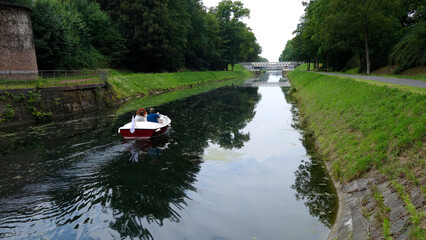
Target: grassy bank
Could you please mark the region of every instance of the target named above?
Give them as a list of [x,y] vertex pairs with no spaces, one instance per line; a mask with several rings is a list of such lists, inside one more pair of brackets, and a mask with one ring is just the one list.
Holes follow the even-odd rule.
[[[332,175],[335,179],[345,183],[358,178],[373,170],[377,170],[387,177],[392,186],[403,201],[410,218],[410,239],[424,239],[425,233],[425,213],[422,207],[416,209],[412,202],[412,189],[418,189],[426,196],[425,176],[426,158],[426,89],[419,89],[415,91],[394,86],[379,86],[349,78],[323,75],[310,72],[294,71],[288,74],[293,86],[293,95],[297,99],[301,114],[301,118],[308,126],[317,140],[318,152],[322,155],[323,159],[330,162]],[[391,239],[389,220],[384,211],[382,223],[383,229],[383,235]],[[378,192],[375,197],[379,196]]]
[[235,66],[234,71],[216,71],[194,72],[159,73],[155,74],[137,73],[120,74],[114,73],[109,77],[108,81],[119,98],[126,98],[141,95],[149,95],[156,92],[163,91],[169,91],[175,89],[185,88],[220,81],[250,76],[250,73],[238,66]]
[[340,180],[349,180],[361,175],[374,168],[383,170],[391,166],[400,166],[405,165],[409,168],[424,166],[425,162],[426,124],[426,90],[415,93],[398,89],[368,84],[347,78],[321,75],[307,72],[293,71],[289,76],[296,90],[295,95],[299,101],[303,114],[304,119],[309,123],[309,127],[315,132],[322,153],[326,155],[333,163],[333,174]]

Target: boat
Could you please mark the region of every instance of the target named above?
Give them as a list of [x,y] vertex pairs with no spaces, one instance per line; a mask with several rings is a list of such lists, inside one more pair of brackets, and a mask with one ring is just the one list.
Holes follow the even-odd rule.
[[140,121],[136,121],[134,117],[132,117],[132,121],[119,128],[118,131],[125,139],[150,139],[158,137],[163,135],[167,133],[171,124],[171,119],[165,115],[160,114],[160,118],[158,119],[159,123],[147,121],[146,117],[139,117]]

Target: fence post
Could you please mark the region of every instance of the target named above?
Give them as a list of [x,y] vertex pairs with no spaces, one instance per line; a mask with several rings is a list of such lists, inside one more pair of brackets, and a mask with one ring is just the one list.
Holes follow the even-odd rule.
[[106,77],[106,71],[101,71],[99,75],[100,75],[100,78],[103,83],[106,83],[107,82]]

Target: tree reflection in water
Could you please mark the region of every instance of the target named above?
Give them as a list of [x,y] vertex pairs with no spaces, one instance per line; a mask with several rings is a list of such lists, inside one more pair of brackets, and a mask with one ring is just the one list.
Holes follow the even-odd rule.
[[[219,145],[224,148],[241,148],[250,138],[249,134],[240,132],[255,115],[254,108],[260,97],[257,93],[257,89],[248,88],[226,87],[216,90],[156,107],[159,111],[168,115],[172,120],[172,136],[150,141],[132,141],[127,145],[127,151],[91,175],[83,178],[78,178],[69,184],[68,188],[50,192],[56,203],[65,211],[63,224],[68,224],[79,219],[90,218],[95,213],[90,213],[90,209],[97,205],[112,212],[113,219],[109,220],[111,229],[117,230],[121,238],[130,238],[153,239],[148,226],[153,223],[163,227],[164,221],[179,222],[179,212],[184,209],[190,199],[186,193],[196,190],[194,186],[205,147],[211,142]],[[129,113],[124,116],[120,116],[117,124],[124,124],[133,113]],[[81,210],[82,214],[76,214],[76,208]]]
[[308,132],[303,131],[304,126],[299,123],[299,111],[294,100],[289,92],[291,89],[286,87],[281,90],[285,93],[286,100],[292,104],[292,108],[293,122],[292,126],[296,129],[300,129],[303,134],[302,144],[303,144],[309,155],[309,160],[305,161],[303,159],[301,164],[295,172],[295,183],[290,187],[296,191],[296,199],[304,201],[309,210],[309,213],[313,216],[318,217],[319,221],[329,228],[333,225],[335,217],[338,199],[335,193],[335,189],[329,177],[328,172],[322,160],[316,155],[315,148],[315,141],[312,135]]
[[334,190],[328,178],[322,176],[328,176],[322,162],[311,157],[311,161],[304,161],[295,173],[296,178],[295,183],[290,187],[297,191],[296,196],[296,200],[304,200],[305,204],[308,208],[311,215],[316,217],[326,226],[330,228],[334,222],[336,209],[337,205],[337,199],[335,194],[333,194]]

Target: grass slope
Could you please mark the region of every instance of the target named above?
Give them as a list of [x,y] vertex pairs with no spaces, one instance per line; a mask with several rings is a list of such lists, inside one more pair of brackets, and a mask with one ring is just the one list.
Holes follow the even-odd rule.
[[169,91],[175,89],[184,88],[220,81],[241,77],[250,76],[249,72],[236,66],[235,71],[223,71],[189,72],[163,73],[150,74],[142,73],[120,74],[113,74],[109,77],[108,81],[118,98],[124,98],[136,96],[143,94],[144,95],[148,95],[160,91]]
[[401,89],[372,85],[349,78],[329,76],[299,71],[294,71],[288,74],[295,89],[295,95],[299,102],[303,118],[309,124],[309,128],[313,130],[319,144],[319,149],[332,163],[332,173],[338,179],[344,181],[355,178],[374,168],[392,172],[402,168],[407,169],[424,168],[426,156],[426,89],[415,92],[405,91]]

